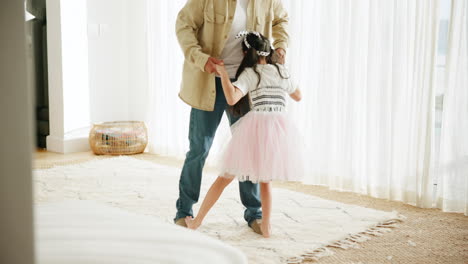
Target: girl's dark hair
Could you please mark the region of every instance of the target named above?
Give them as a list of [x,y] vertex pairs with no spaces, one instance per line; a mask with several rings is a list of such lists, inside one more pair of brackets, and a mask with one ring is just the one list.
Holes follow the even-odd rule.
[[[288,78],[283,75],[279,68],[276,61],[273,59],[275,51],[271,47],[270,41],[261,34],[256,35],[258,34],[250,32],[245,36],[246,40],[251,47],[249,49],[242,40],[242,49],[245,55],[236,73],[235,79],[237,80],[243,71],[247,68],[252,68],[256,74],[258,78],[257,86],[259,85],[261,80],[261,76],[257,69],[257,65],[259,60],[261,56],[257,54],[257,51],[266,52],[271,54],[265,57],[268,64],[274,65],[277,69],[281,77],[284,79]],[[229,111],[236,117],[242,116],[250,111],[250,100],[248,92],[247,95],[242,98],[234,105],[229,107]]]

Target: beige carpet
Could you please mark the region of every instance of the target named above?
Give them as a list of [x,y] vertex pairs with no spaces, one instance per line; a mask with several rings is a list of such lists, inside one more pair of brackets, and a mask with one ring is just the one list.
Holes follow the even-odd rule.
[[[297,184],[276,184],[275,187],[287,188],[331,200],[386,211],[396,210],[407,217],[407,220],[391,233],[359,244],[362,249],[341,250],[337,249],[334,255],[320,259],[319,263],[453,263],[468,263],[468,218],[461,214],[443,213],[439,210],[433,209],[423,209],[417,208],[397,202],[391,202],[350,193],[342,193],[328,190],[324,187],[308,186]],[[96,158],[92,153],[82,153],[63,155],[45,152],[37,152],[33,168],[48,168],[58,165],[64,165],[78,163]],[[132,156],[133,157],[173,166],[181,166],[182,161],[145,154]],[[106,158],[101,156],[97,158]]]

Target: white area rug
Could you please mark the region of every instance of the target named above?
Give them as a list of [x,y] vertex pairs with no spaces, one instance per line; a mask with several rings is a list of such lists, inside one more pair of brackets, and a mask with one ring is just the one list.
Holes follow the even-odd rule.
[[[299,263],[305,259],[315,259],[332,254],[330,247],[339,247],[343,248],[358,247],[357,243],[368,239],[372,236],[378,236],[390,231],[394,224],[404,218],[396,212],[385,212],[336,202],[279,188],[273,188],[272,238],[265,239],[250,230],[243,218],[243,207],[239,199],[238,185],[234,181],[225,191],[216,205],[208,215],[204,224],[198,231],[219,239],[242,250],[247,256],[250,263]],[[136,213],[153,216],[172,223],[175,212],[175,203],[178,196],[178,183],[181,169],[157,164],[128,157],[118,157],[92,161],[80,164],[35,171],[35,201],[40,203],[73,199],[100,201]],[[216,175],[204,174],[200,200],[194,208],[196,212],[203,198]]]

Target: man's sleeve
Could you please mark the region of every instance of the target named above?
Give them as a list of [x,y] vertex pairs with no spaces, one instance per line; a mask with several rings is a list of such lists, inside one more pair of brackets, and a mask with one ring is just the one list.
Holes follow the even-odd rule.
[[283,48],[285,51],[288,46],[289,36],[288,31],[288,27],[289,17],[287,12],[284,8],[282,4],[281,0],[273,0],[273,7],[274,15],[272,27],[272,35],[274,39],[273,45],[275,49],[279,48]]
[[203,10],[204,0],[188,0],[184,7],[179,11],[176,22],[176,35],[183,52],[186,60],[195,65],[202,71],[204,71],[205,64],[210,56],[202,52],[202,49],[196,36],[198,31],[204,22],[204,12]]

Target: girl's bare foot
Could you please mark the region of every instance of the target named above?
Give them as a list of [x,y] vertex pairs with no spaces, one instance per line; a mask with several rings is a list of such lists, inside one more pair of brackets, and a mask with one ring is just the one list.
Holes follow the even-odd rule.
[[261,232],[262,230],[263,237],[268,238],[271,236],[271,225],[269,223],[262,221],[261,225],[260,226]]
[[200,225],[201,224],[197,222],[193,217],[189,216],[188,215],[185,219],[186,224],[188,229],[196,230]]

